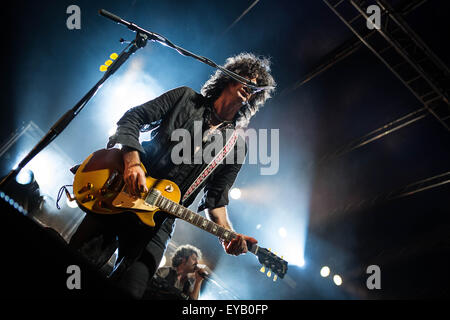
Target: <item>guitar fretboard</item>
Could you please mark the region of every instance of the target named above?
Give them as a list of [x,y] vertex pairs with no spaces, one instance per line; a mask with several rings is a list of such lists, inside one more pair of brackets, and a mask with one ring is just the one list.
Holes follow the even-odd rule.
[[154,204],[162,210],[198,227],[226,241],[230,241],[236,237],[238,237],[236,233],[221,226],[192,211],[177,203],[161,195],[160,195]]
[[[161,195],[158,196],[154,193],[150,193],[148,197],[152,199],[151,203],[166,212],[184,220],[226,241],[230,241],[237,237],[236,233],[221,226],[192,211],[181,205]],[[262,253],[258,245],[247,242],[248,247],[248,251],[256,255],[260,260],[260,262],[270,268],[282,277],[286,271],[287,267],[283,266],[281,270],[276,266],[281,264],[279,263],[275,264],[279,259],[276,255],[264,253],[265,248],[262,248]]]

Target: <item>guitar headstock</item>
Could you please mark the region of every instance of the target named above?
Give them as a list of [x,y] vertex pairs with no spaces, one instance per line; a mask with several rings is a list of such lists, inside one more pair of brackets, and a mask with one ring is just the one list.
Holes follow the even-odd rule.
[[288,262],[281,257],[277,256],[277,254],[270,251],[270,249],[263,248],[256,245],[252,245],[254,246],[249,250],[257,256],[259,261],[262,265],[260,271],[265,274],[267,269],[267,277],[271,277],[273,272],[274,276],[273,281],[276,281],[277,277],[283,278],[287,272],[288,268]]

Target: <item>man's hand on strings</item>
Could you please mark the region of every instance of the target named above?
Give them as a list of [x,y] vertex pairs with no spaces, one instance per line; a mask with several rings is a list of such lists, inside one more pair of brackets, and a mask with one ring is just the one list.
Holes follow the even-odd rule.
[[139,156],[138,151],[134,150],[129,151],[125,149],[123,154],[124,164],[124,171],[123,175],[124,181],[127,186],[130,193],[131,194],[139,197],[141,193],[148,192],[148,189],[146,185],[146,178],[145,173],[143,169],[140,164],[140,160]]

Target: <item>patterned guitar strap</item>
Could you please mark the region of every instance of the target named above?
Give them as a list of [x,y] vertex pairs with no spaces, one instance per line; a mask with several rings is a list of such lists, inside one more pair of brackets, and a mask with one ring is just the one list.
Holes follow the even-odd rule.
[[233,133],[223,148],[214,158],[200,174],[197,178],[191,185],[183,197],[182,202],[184,203],[194,192],[211,174],[218,166],[221,162],[234,147],[238,137],[238,134],[236,130],[233,130]]

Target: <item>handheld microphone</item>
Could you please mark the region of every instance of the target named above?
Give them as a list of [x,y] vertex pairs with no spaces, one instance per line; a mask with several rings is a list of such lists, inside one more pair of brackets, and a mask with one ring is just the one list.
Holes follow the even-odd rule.
[[[202,277],[202,278],[206,280],[209,279],[209,274],[206,270],[202,270],[197,273]],[[207,266],[205,265],[197,264],[195,269],[198,270],[203,269]]]

